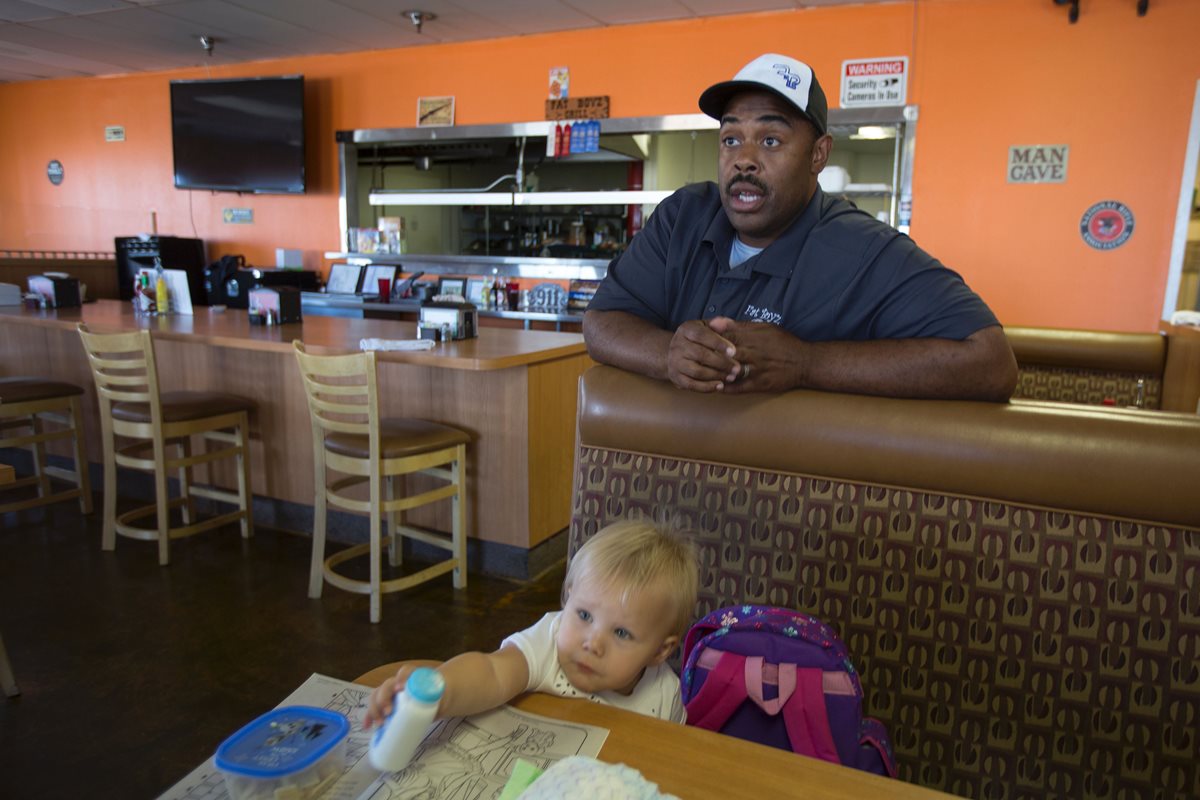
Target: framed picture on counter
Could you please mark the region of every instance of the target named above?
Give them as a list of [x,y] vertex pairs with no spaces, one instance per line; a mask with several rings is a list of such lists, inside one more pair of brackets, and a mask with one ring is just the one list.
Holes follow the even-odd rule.
[[467,301],[481,307],[483,303],[483,289],[485,282],[482,278],[472,278],[467,280],[465,297]]
[[326,289],[327,293],[334,294],[353,294],[358,292],[362,277],[363,267],[358,265],[344,264],[332,264]]
[[439,284],[438,295],[464,295],[465,287],[465,280],[462,278],[442,278]]

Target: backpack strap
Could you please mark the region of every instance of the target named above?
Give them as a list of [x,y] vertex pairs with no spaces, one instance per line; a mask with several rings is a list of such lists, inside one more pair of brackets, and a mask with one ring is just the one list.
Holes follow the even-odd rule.
[[[837,764],[841,762],[829,723],[822,685],[823,672],[820,668],[795,669],[796,696],[783,706],[783,716],[786,729],[794,751]],[[783,685],[783,667],[792,665],[780,665],[780,690],[782,695]]]
[[781,714],[794,752],[837,764],[841,763],[833,738],[826,709],[823,686],[823,671],[819,668],[798,668],[793,664],[779,664],[778,669],[779,696],[770,701],[763,699],[764,658],[748,657],[718,650],[719,658],[696,695],[685,705],[688,725],[717,732],[748,698],[770,716]]
[[748,697],[743,665],[744,657],[735,654],[722,652],[719,661],[711,671],[700,690],[685,706],[688,725],[717,732]]

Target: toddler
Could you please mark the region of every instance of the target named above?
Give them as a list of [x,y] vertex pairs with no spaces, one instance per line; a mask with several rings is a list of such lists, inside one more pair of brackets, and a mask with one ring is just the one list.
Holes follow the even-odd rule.
[[532,627],[508,636],[495,653],[464,652],[444,663],[409,661],[372,693],[365,722],[368,727],[389,715],[395,693],[417,666],[436,666],[447,685],[438,708],[438,717],[468,716],[503,705],[521,693],[532,691],[582,698],[681,723],[685,721],[678,677],[665,662],[679,644],[692,616],[698,589],[698,573],[694,546],[682,536],[645,522],[627,521],[609,525],[583,545],[570,563],[562,590],[562,611],[548,613]]

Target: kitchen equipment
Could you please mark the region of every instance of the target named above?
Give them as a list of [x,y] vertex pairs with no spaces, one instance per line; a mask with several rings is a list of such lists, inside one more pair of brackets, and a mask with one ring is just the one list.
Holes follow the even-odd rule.
[[208,304],[208,294],[204,287],[204,272],[207,265],[203,240],[169,236],[143,235],[131,237],[117,237],[114,241],[118,274],[118,293],[121,300],[132,300],[135,276],[143,269],[155,269],[156,258],[160,260],[164,268],[184,270],[187,274],[189,291],[194,303],[204,305]]

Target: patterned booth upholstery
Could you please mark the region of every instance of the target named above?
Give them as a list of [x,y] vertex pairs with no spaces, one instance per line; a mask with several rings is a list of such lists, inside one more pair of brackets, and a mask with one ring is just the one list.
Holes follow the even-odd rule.
[[1005,331],[1018,362],[1020,376],[1014,397],[1094,405],[1109,404],[1121,407],[1138,406],[1155,410],[1162,407],[1163,379],[1167,355],[1167,338],[1158,333],[1125,333],[1044,328],[1006,327]]
[[608,367],[595,367],[582,377],[571,537],[571,552],[607,523],[632,516],[668,517],[697,532],[703,566],[698,616],[722,605],[751,602],[794,607],[828,620],[845,639],[863,678],[867,709],[891,729],[903,779],[965,796],[993,798],[1128,798],[1189,796],[1200,782],[1200,420],[1188,415],[1019,401],[1007,405],[886,399],[800,391],[779,395],[713,396],[695,394]]

